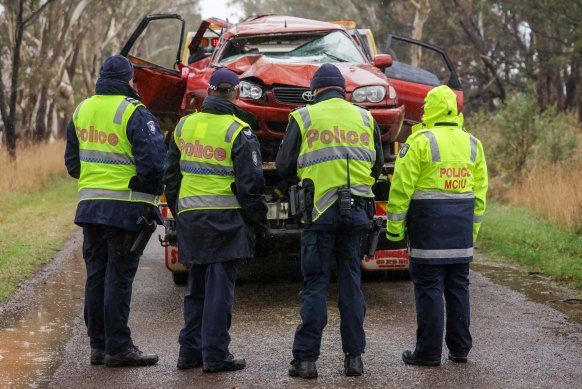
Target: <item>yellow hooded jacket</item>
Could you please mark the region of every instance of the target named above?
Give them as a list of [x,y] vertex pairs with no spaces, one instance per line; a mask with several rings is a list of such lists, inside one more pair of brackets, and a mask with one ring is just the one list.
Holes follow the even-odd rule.
[[463,115],[458,113],[455,93],[448,86],[439,86],[431,90],[426,96],[422,123],[413,127],[413,132],[401,149],[397,159],[390,190],[387,219],[387,239],[396,241],[404,239],[405,226],[408,230],[411,263],[437,264],[466,263],[473,260],[473,243],[477,236],[485,208],[488,183],[486,163],[481,142],[463,129]]

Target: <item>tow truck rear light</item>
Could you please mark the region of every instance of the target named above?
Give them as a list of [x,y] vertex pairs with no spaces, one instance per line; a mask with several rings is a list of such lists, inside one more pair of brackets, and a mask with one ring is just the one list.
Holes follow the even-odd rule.
[[169,217],[171,218],[172,216],[172,214],[168,207],[165,206],[161,208],[161,213],[163,218],[165,219]]
[[387,206],[387,201],[376,201],[375,204],[375,215],[378,216],[386,216],[387,210],[386,212]]
[[214,47],[218,46],[219,40],[219,38],[212,38],[211,43],[212,47]]

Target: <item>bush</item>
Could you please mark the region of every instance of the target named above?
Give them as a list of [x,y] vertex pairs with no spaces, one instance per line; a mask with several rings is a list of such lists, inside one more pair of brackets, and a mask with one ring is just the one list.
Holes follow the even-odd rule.
[[518,93],[505,103],[495,112],[491,114],[478,113],[472,116],[468,121],[467,129],[476,135],[483,143],[490,174],[491,186],[497,191],[503,192],[508,188],[520,182],[526,172],[533,167],[534,163],[541,166],[554,164],[575,160],[580,146],[580,133],[576,119],[572,114],[560,112],[553,106],[542,112],[538,108],[535,96]]

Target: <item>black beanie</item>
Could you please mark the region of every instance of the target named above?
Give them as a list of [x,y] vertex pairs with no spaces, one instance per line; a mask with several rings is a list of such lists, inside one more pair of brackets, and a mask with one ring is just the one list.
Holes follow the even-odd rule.
[[339,70],[336,66],[332,64],[326,63],[321,66],[315,73],[311,82],[310,87],[312,92],[316,89],[324,87],[333,86],[341,87],[344,91],[346,87],[344,78]]
[[128,81],[133,79],[133,66],[131,62],[125,57],[121,55],[114,55],[106,59],[101,67],[99,74],[101,78],[112,79],[116,79],[124,81]]

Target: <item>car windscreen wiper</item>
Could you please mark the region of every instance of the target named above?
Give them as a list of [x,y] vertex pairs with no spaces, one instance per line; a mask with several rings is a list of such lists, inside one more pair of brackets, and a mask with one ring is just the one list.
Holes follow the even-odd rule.
[[330,58],[338,62],[349,62],[348,60],[338,57],[326,51],[323,51],[323,55],[324,54]]

